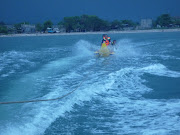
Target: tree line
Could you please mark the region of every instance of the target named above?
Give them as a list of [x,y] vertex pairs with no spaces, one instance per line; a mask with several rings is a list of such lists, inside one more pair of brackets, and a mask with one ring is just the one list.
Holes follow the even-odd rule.
[[[111,22],[109,22],[105,20],[99,18],[99,17],[92,15],[83,15],[81,16],[76,16],[68,17],[64,17],[63,20],[58,23],[58,25],[60,29],[63,28],[67,31],[65,32],[79,32],[96,31],[107,31],[113,29],[119,29],[119,30],[123,28],[124,27],[133,27],[137,26],[137,24],[130,20],[125,20],[119,21],[121,20],[115,20]],[[36,24],[36,27],[37,31],[45,31],[48,27],[51,28],[53,27],[53,23],[49,20],[41,24]]]
[[[58,23],[59,30],[60,29],[64,28],[66,31],[67,32],[80,32],[97,31],[101,31],[118,30],[122,30],[127,27],[131,27],[131,29],[134,29],[140,24],[131,20],[115,20],[110,22],[102,19],[97,16],[93,15],[82,15],[80,16],[64,17],[63,20]],[[168,14],[163,14],[159,16],[153,21],[153,25],[152,28],[156,28],[158,24],[161,28],[168,28],[174,26],[180,26],[180,19],[179,19],[172,17]],[[48,29],[46,28],[53,28],[53,24],[51,20],[47,20],[49,21],[45,21],[43,24],[39,23],[35,25],[36,31],[39,32],[44,32]],[[0,33],[7,33],[13,31],[13,30],[7,28],[4,22],[0,22]],[[21,25],[24,24],[29,24],[28,22],[24,22],[22,23],[14,24],[14,27],[17,33],[20,33],[21,31]]]
[[169,27],[173,27],[171,26],[178,27],[176,26],[180,27],[180,18],[172,17],[168,14],[163,14],[159,16],[158,16],[154,23],[156,27],[158,25],[162,27],[168,28]]
[[119,30],[123,28],[124,27],[134,27],[138,24],[130,20],[115,20],[111,22],[109,22],[105,20],[98,18],[100,17],[89,15],[82,15],[82,16],[64,17],[64,19],[60,22],[58,24],[63,27],[65,27],[66,31],[66,32],[77,31],[83,32],[88,31],[107,31],[113,29],[119,29]]

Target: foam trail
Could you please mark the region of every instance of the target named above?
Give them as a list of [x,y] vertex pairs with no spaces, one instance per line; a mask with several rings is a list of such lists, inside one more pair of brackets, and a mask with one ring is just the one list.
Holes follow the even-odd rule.
[[26,52],[20,51],[9,51],[1,53],[0,54],[0,77],[6,77],[11,76],[17,74],[22,74],[27,72],[32,69],[37,67],[40,63],[40,62],[44,63],[43,62],[53,61],[58,58],[60,57],[59,54],[63,55],[65,50],[67,49],[55,48],[47,48],[49,49],[45,49],[39,50]]
[[[26,100],[33,97],[31,96],[33,95],[37,95],[34,97],[37,97],[41,95],[40,91],[42,91],[41,86],[43,89],[42,84],[46,82],[48,84],[54,76],[59,75],[65,71],[68,71],[72,66],[77,59],[78,61],[78,57],[69,57],[67,58],[62,58],[58,60],[54,61],[51,62],[45,65],[39,70],[35,72],[27,74],[18,80],[16,80],[13,82],[12,83],[11,90],[7,90],[9,91],[8,96],[9,94],[8,100],[13,100],[11,101],[20,100]],[[18,97],[17,97],[13,95],[18,95]]]
[[[6,120],[0,128],[0,135],[10,135],[14,134],[21,135],[28,134],[26,135],[56,134],[67,134],[80,134],[78,130],[82,130],[88,134],[118,134],[122,135],[127,134],[143,134],[148,135],[163,134],[176,134],[180,133],[179,129],[180,125],[179,114],[180,106],[179,108],[180,100],[178,99],[162,99],[146,99],[142,95],[154,90],[146,85],[146,81],[142,75],[151,74],[158,76],[174,77],[176,78],[180,77],[180,73],[172,70],[168,69],[168,63],[163,65],[162,62],[157,59],[153,60],[153,50],[151,50],[151,45],[155,43],[141,42],[139,46],[140,47],[146,48],[147,53],[152,55],[147,57],[137,48],[138,44],[129,39],[118,40],[118,46],[116,55],[111,57],[95,59],[93,54],[99,47],[85,40],[81,40],[71,47],[72,48],[73,56],[54,60],[49,59],[49,62],[34,72],[26,74],[18,80],[12,81],[11,94],[7,94],[14,96],[16,92],[15,89],[22,89],[18,92],[23,94],[19,97],[20,99],[36,97],[34,98],[46,99],[53,98],[64,95],[75,88],[82,81],[85,76],[87,80],[83,84],[76,92],[60,101],[34,103],[30,103],[17,107],[17,110],[7,108],[7,110],[13,110],[14,113],[8,112],[13,115],[13,119]],[[22,90],[25,85],[27,89],[25,92]],[[39,87],[38,91],[35,87]]]
[[[20,135],[26,134],[29,135],[33,134],[35,135],[42,134],[47,127],[59,116],[64,114],[64,112],[67,112],[73,109],[73,105],[76,104],[81,104],[83,100],[84,101],[87,101],[91,99],[95,93],[92,91],[86,92],[90,89],[85,87],[84,87],[79,89],[80,92],[76,93],[72,96],[68,97],[65,101],[43,102],[44,103],[28,104],[32,106],[33,106],[33,110],[32,110],[26,114],[27,120],[22,122],[22,123],[26,123],[25,125],[21,124],[18,124],[18,126],[12,125],[8,125],[8,128],[10,128],[10,130],[5,129],[5,131],[3,131],[3,134],[10,135],[13,133]],[[70,86],[65,84],[64,82],[69,81],[70,77],[73,81],[73,79],[78,78],[82,78],[82,76],[75,72],[71,72],[65,75],[66,76],[61,77],[61,79],[55,83],[57,85],[52,88],[53,90],[41,98],[43,98],[47,99],[56,97],[59,95],[63,95],[63,94],[68,92],[68,89],[70,89]],[[96,86],[92,86],[91,90],[96,90],[95,87]],[[32,115],[36,116],[33,118],[31,118]],[[91,65],[90,62],[87,66]],[[46,65],[46,67],[49,67],[49,65]],[[87,67],[84,64],[82,67],[84,66]]]

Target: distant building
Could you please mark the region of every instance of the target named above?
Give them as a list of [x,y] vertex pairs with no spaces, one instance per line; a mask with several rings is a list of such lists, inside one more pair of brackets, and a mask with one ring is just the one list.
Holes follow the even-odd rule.
[[141,19],[140,26],[141,29],[148,29],[152,28],[153,23],[152,20],[153,19]]
[[23,24],[21,25],[22,33],[35,33],[36,31],[35,25]]

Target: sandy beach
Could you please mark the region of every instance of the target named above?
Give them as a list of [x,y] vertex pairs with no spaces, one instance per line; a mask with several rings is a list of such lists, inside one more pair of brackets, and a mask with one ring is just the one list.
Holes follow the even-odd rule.
[[158,29],[142,30],[137,30],[121,31],[113,31],[97,32],[79,32],[63,33],[41,33],[25,34],[26,33],[20,34],[12,34],[4,35],[0,35],[0,37],[19,37],[34,36],[53,36],[57,35],[55,36],[60,35],[75,35],[90,34],[102,34],[106,33],[110,34],[123,33],[121,34],[126,33],[145,33],[160,32],[180,32],[180,28],[175,28],[177,29]]

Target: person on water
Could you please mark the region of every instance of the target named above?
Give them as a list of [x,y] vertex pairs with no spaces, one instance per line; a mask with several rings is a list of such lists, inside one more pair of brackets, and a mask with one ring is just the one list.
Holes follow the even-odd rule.
[[116,45],[116,40],[113,40],[113,42],[111,42],[111,45],[114,45],[112,46]]
[[116,50],[117,50],[116,41],[117,40],[113,40],[113,42],[111,42],[110,50],[113,52]]
[[105,43],[107,47],[111,42],[111,40],[110,36],[109,38],[107,34],[103,34],[103,37],[102,44]]

